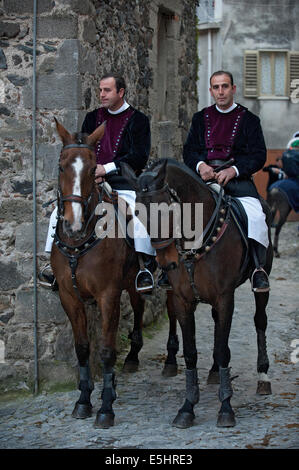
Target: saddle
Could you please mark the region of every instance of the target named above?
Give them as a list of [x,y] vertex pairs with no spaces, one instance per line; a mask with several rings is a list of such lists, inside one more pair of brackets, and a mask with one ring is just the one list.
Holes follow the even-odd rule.
[[[134,250],[134,239],[128,235],[128,224],[132,218],[127,216],[129,215],[123,211],[121,207],[118,203],[119,199],[119,196],[117,192],[112,190],[111,186],[106,181],[101,184],[102,190],[102,200],[108,203],[112,203],[114,208],[115,214],[121,230],[129,247]],[[126,202],[126,210],[128,206]]]
[[[240,273],[240,279],[242,280],[241,282],[242,284],[244,276],[246,279],[246,272],[250,262],[250,251],[248,239],[248,218],[246,213],[243,207],[241,202],[235,197],[226,194],[225,193],[223,197],[225,205],[229,205],[230,213],[240,233],[243,245],[243,251],[244,255],[242,261],[242,265]],[[221,190],[221,186],[216,183],[209,184],[209,188],[215,193],[215,197],[218,197]]]

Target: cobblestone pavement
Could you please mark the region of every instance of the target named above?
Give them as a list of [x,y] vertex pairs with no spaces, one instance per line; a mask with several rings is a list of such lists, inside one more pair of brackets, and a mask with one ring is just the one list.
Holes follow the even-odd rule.
[[195,409],[196,417],[193,427],[186,429],[178,429],[171,426],[172,421],[184,400],[185,388],[184,364],[181,341],[178,357],[179,375],[168,379],[162,377],[161,372],[168,332],[167,321],[152,338],[145,338],[144,347],[140,355],[140,370],[134,374],[119,373],[117,388],[118,397],[114,404],[115,426],[106,430],[95,429],[93,425],[96,412],[100,406],[101,384],[97,383],[92,396],[94,416],[85,420],[72,419],[71,413],[78,396],[78,390],[64,393],[43,393],[37,396],[10,401],[2,401],[0,411],[0,448],[5,449],[206,449],[299,449],[298,400],[297,396],[299,356],[294,347],[299,346],[298,317],[299,293],[298,250],[299,240],[297,228],[299,224],[292,222],[283,227],[280,241],[281,259],[275,259],[271,279],[271,295],[267,311],[268,315],[267,339],[270,362],[269,376],[272,383],[272,396],[256,396],[257,375],[256,370],[257,349],[254,322],[254,300],[248,282],[237,290],[234,314],[230,340],[232,375],[239,375],[233,382],[234,394],[232,401],[237,423],[234,428],[216,428],[216,419],[220,404],[217,396],[218,386],[205,384],[211,362],[213,339],[213,324],[209,306],[200,304],[197,311],[197,333],[198,365],[200,385],[200,401]]

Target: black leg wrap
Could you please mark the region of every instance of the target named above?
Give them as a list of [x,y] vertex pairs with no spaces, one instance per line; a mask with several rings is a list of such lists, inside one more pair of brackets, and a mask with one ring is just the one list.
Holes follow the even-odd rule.
[[199,400],[199,389],[198,382],[197,369],[187,369],[185,370],[186,378],[186,399],[193,405],[197,404]]
[[262,330],[256,329],[257,335],[258,356],[257,365],[257,371],[260,373],[267,373],[269,366],[269,361],[267,353],[266,338],[265,332]]
[[[83,390],[80,387],[84,386],[84,389],[85,391],[87,387],[91,393],[94,389],[94,385],[93,380],[92,381],[89,365],[88,363],[86,366],[79,366],[79,375],[80,377],[79,390]],[[86,383],[83,385],[81,385],[82,382]]]
[[114,371],[110,373],[105,373],[103,377],[103,389],[102,393],[101,398],[106,401],[107,400],[111,401],[111,404],[116,398],[116,390],[115,392],[116,384]]
[[74,409],[72,413],[72,417],[79,419],[84,419],[90,417],[92,414],[92,406],[90,400],[90,396],[94,388],[94,384],[92,380],[90,374],[90,370],[87,362],[86,366],[79,366],[80,378],[79,387],[78,387],[81,392],[79,399],[76,403]]
[[199,390],[197,373],[197,369],[186,369],[186,398],[185,402],[183,406],[179,411],[177,415],[172,424],[174,427],[183,428],[187,428],[192,426],[195,416],[193,410],[194,405],[199,402]]
[[101,397],[103,401],[102,405],[100,409],[97,413],[95,423],[95,427],[104,428],[108,428],[114,425],[114,413],[112,408],[112,404],[116,397],[116,390],[115,392],[116,384],[114,371],[110,373],[105,373],[103,376],[103,381],[104,383],[102,392]]
[[219,367],[220,386],[219,391],[219,398],[222,404],[220,411],[218,415],[217,426],[220,427],[230,427],[235,426],[235,416],[230,404],[230,399],[233,394],[233,390],[231,385],[230,368],[225,368]]
[[219,367],[220,386],[219,391],[219,398],[221,402],[222,402],[227,399],[232,397],[233,393],[233,390],[231,384],[230,372],[230,368],[225,368]]

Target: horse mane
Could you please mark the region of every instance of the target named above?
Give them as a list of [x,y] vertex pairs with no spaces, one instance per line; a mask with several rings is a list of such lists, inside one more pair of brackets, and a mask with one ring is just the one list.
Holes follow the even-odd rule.
[[159,165],[166,161],[167,161],[167,168],[172,168],[170,167],[178,168],[195,182],[205,186],[206,188],[207,186],[206,185],[200,176],[191,169],[184,163],[172,158],[162,158],[150,162],[146,168],[146,171],[152,171]]

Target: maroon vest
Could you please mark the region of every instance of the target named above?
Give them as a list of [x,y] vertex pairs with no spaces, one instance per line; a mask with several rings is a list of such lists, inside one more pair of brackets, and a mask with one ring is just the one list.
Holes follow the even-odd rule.
[[238,104],[233,110],[228,113],[222,113],[217,110],[215,105],[206,108],[204,113],[205,125],[205,143],[208,151],[207,160],[228,160],[231,156],[232,147],[243,117],[247,109]]
[[103,165],[112,162],[115,158],[121,142],[123,132],[127,125],[129,120],[135,111],[130,107],[126,110],[118,114],[112,114],[107,111],[107,109],[102,107],[98,109],[97,115],[97,119],[96,123],[97,127],[106,120],[105,132],[103,137],[98,143],[96,149],[96,153],[97,163]]

